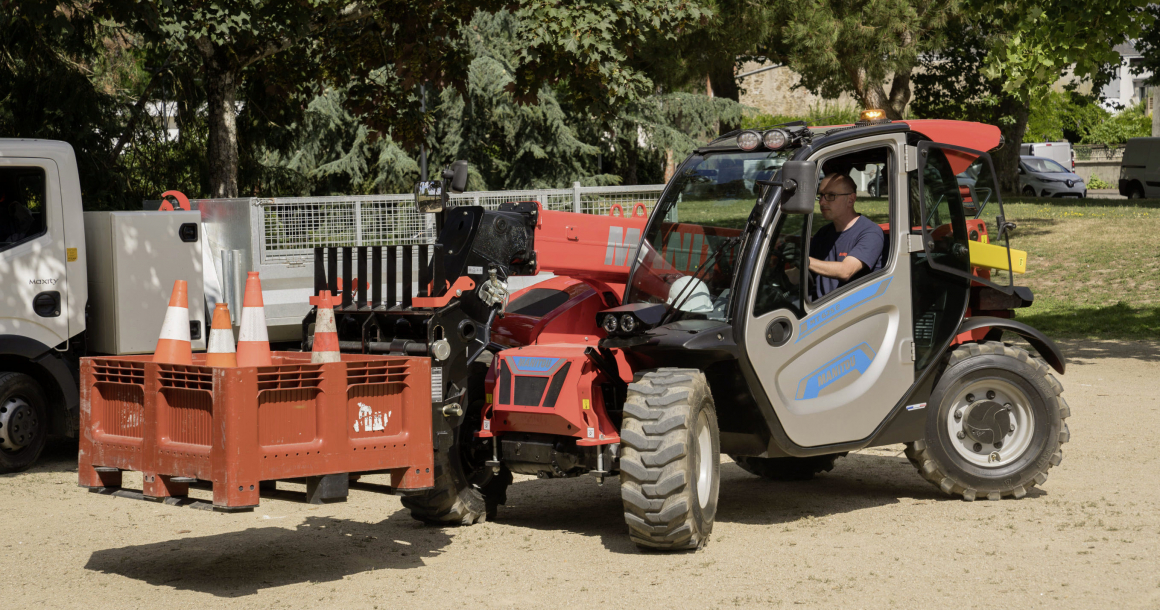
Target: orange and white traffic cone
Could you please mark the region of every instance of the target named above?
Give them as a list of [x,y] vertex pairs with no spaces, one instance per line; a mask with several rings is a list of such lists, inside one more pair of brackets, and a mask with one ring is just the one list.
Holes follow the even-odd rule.
[[310,298],[310,303],[317,307],[314,329],[312,353],[312,364],[337,362],[341,361],[338,338],[333,309],[334,299],[329,291],[321,291],[318,296]]
[[237,349],[237,367],[272,366],[272,360],[264,311],[264,306],[259,276],[258,272],[249,272],[246,283]]
[[174,286],[169,304],[152,361],[162,363],[192,365],[192,351],[190,339],[190,329],[187,290],[187,282],[183,280],[176,280]]
[[214,310],[210,332],[208,338],[208,344],[206,366],[217,367],[237,367],[236,350],[228,306],[224,303],[217,303]]

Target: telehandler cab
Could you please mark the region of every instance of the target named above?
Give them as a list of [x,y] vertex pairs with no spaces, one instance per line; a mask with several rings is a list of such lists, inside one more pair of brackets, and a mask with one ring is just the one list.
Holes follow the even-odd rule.
[[[1022,497],[1060,462],[1070,411],[1050,370],[1064,372],[1064,358],[1050,338],[1013,319],[1013,310],[1031,304],[1031,291],[1014,285],[1014,275],[1025,270],[1026,254],[1007,246],[1014,224],[1006,219],[988,151],[1002,145],[997,127],[966,122],[864,120],[852,126],[810,128],[801,123],[728,134],[697,150],[680,166],[647,219],[641,208],[604,217],[552,211],[536,202],[510,202],[493,211],[477,207],[446,208],[431,265],[420,273],[420,295],[411,295],[409,276],[397,296],[396,247],[343,249],[343,273],[350,287],[356,251],[361,282],[336,310],[341,347],[350,351],[432,356],[436,487],[402,498],[414,517],[432,523],[469,524],[493,516],[516,472],[545,478],[619,475],[626,523],[634,543],[656,549],[696,549],[708,540],[716,514],[722,452],[752,474],[775,480],[805,479],[832,468],[836,457],[863,448],[906,442],[906,455],[928,481],[963,499]],[[881,268],[820,296],[802,255],[824,222],[814,213],[819,177],[837,173],[874,182],[876,198],[859,198],[858,207],[881,226],[886,239]],[[316,251],[316,288],[338,291],[338,251]],[[558,276],[508,296],[507,278],[541,272]],[[1024,337],[1038,355],[1000,341],[1006,333]],[[464,167],[445,172],[444,191],[454,183]],[[309,349],[312,314],[303,323]],[[991,228],[981,219],[993,212]]]

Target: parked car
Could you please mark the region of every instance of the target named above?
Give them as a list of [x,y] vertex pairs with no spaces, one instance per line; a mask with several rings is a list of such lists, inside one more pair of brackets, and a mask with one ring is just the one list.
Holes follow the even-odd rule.
[[1055,197],[1086,197],[1087,192],[1086,184],[1082,178],[1053,159],[1034,156],[1020,156],[1019,179],[1021,193],[1026,196]]
[[1160,197],[1160,137],[1141,137],[1129,139],[1125,147],[1118,184],[1119,193],[1130,199]]
[[1070,143],[1066,141],[1059,141],[1057,142],[1025,143],[1021,144],[1020,151],[1020,156],[1033,156],[1051,159],[1068,168],[1075,170],[1074,151]]

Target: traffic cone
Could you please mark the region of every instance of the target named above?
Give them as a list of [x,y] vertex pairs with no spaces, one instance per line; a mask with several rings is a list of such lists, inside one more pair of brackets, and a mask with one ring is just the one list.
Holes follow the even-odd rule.
[[155,362],[162,363],[192,365],[192,354],[187,292],[187,282],[183,280],[176,280],[174,286],[169,304],[163,323],[153,360]]
[[310,303],[317,307],[314,329],[312,353],[312,363],[316,364],[323,363],[340,362],[341,359],[333,309],[334,300],[329,291],[321,291],[318,296],[310,298]]
[[236,357],[238,367],[271,366],[272,361],[268,338],[260,280],[258,272],[249,272],[246,283]]
[[237,360],[234,339],[228,306],[224,303],[217,303],[214,310],[210,332],[208,338],[208,344],[206,366],[217,367],[237,367]]

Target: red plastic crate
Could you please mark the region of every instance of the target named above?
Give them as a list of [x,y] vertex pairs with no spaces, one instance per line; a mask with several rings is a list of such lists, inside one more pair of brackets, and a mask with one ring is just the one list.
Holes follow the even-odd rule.
[[174,477],[212,481],[214,507],[233,509],[258,506],[260,481],[389,470],[393,489],[416,490],[434,486],[430,362],[427,358],[343,354],[341,363],[310,364],[310,353],[274,352],[273,366],[228,368],[204,367],[205,354],[194,354],[194,366],[152,363],[150,355],[84,358],[81,364],[81,434],[79,458],[79,485],[92,488],[120,488],[122,469],[143,472],[143,496],[160,499],[188,494],[188,483],[173,482]]

